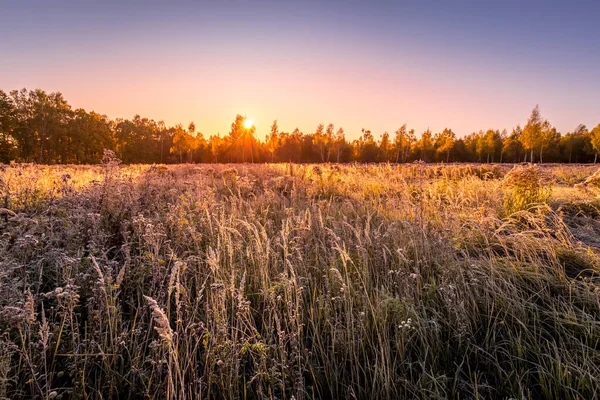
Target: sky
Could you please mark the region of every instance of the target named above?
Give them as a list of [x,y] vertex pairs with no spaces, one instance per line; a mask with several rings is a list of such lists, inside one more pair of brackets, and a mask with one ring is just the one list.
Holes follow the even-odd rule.
[[405,123],[419,134],[429,127],[434,133],[449,127],[460,136],[482,129],[511,129],[517,124],[524,125],[532,109],[538,103],[543,115],[564,134],[582,123],[590,128],[600,123],[600,1],[400,1],[312,1],[126,1],[62,1],[0,0],[0,90],[40,88],[48,92],[60,91],[74,108],[93,110],[114,118],[131,118],[137,114],[173,125],[193,123],[206,136],[227,133],[237,113],[254,120],[258,136],[263,138],[276,118],[281,130],[290,131],[297,127],[305,133],[313,133],[319,123],[342,126],[348,139],[357,139],[363,127],[378,136],[385,131],[392,132]]

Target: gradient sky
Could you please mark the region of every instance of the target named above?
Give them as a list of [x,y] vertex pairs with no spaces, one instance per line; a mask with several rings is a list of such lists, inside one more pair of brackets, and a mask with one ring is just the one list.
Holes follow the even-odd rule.
[[544,116],[563,133],[574,129],[580,122],[592,127],[600,123],[600,1],[326,1],[216,1],[204,2],[106,1],[101,4],[88,1],[54,1],[0,0],[0,89],[36,88],[62,92],[74,108],[82,107],[116,117],[131,118],[135,113],[171,124],[193,122],[205,136],[218,132],[225,134],[237,113],[246,114],[256,122],[258,136],[262,138],[275,118],[286,132],[298,127],[305,133],[313,132],[319,122],[343,126],[349,139],[357,139],[363,126],[378,135],[386,130],[392,132],[405,122],[419,133],[428,128],[435,132],[450,126],[459,136],[481,129],[510,129],[518,123],[524,124],[532,108],[538,103]]

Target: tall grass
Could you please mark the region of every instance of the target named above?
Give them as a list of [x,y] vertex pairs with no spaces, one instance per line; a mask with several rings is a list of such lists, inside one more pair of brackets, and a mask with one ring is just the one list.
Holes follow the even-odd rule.
[[[169,399],[322,398],[496,398],[595,399],[600,391],[600,293],[598,249],[577,240],[559,212],[540,202],[507,214],[503,182],[508,166],[376,166],[304,165],[121,166],[111,161],[100,167],[12,165],[1,171],[4,214],[0,218],[0,396],[7,398],[165,398]],[[562,181],[585,179],[579,167],[551,167],[547,171]]]

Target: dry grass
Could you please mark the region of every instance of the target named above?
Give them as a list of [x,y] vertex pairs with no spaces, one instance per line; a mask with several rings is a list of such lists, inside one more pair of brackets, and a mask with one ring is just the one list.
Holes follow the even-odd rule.
[[596,399],[600,390],[600,294],[598,246],[592,234],[600,219],[593,197],[577,186],[596,170],[582,166],[543,166],[545,173],[552,177],[552,197],[542,196],[506,212],[506,176],[512,166],[341,165],[125,166],[110,159],[101,167],[11,165],[0,171],[0,398],[166,398],[170,399],[237,398],[497,398]]

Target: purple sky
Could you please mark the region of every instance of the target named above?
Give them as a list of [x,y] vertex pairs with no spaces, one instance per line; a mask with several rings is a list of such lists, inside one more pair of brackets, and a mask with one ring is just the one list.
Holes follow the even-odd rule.
[[564,133],[583,123],[590,127],[600,124],[600,1],[537,1],[533,2],[435,1],[214,1],[208,2],[108,1],[100,5],[87,1],[0,1],[0,89],[36,88],[63,93],[72,106],[98,111],[114,118],[137,114],[172,124],[193,122],[205,136],[219,132],[224,135],[238,112],[254,119],[261,138],[275,118],[282,129],[290,131],[297,127],[309,134],[321,122],[343,126],[349,139],[357,138],[362,128],[373,130],[377,137],[385,130],[392,132],[405,122],[419,133],[428,128],[435,132],[449,126],[460,136],[479,129],[510,129],[518,123],[524,124],[532,108],[538,103],[544,116]]

